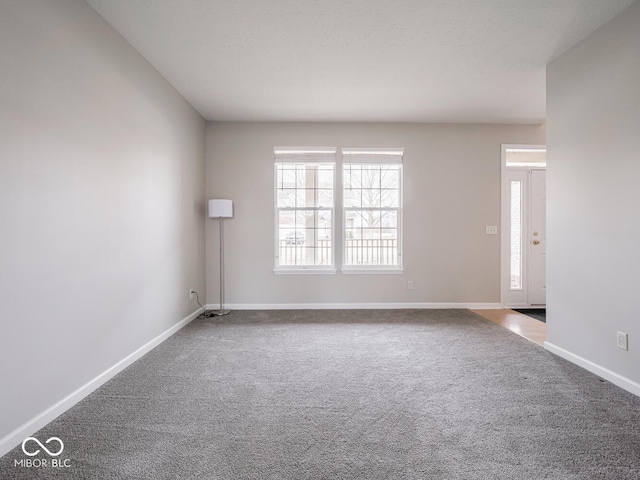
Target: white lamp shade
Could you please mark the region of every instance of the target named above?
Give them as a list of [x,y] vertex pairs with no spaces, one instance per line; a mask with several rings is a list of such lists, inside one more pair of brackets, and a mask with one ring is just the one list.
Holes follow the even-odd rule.
[[208,216],[211,218],[233,218],[233,204],[232,200],[224,199],[210,199],[208,202]]

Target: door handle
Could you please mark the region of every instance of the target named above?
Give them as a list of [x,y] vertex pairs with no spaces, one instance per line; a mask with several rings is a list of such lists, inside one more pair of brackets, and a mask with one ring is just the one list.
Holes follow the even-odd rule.
[[540,244],[540,241],[538,240],[533,240],[533,244],[536,245]]

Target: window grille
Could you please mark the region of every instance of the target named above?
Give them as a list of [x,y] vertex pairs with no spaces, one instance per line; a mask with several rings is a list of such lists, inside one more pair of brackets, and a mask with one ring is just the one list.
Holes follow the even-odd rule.
[[343,263],[345,267],[368,268],[397,268],[402,266],[401,257],[402,184],[402,149],[377,149],[343,148],[343,189],[342,193],[344,230]]
[[275,157],[275,197],[276,219],[276,268],[334,268],[333,233],[335,148],[293,148],[276,147],[274,151]]

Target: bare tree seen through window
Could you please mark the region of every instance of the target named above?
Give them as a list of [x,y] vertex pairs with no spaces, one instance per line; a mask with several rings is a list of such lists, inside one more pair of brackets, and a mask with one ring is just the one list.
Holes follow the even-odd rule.
[[397,251],[399,222],[401,165],[345,163],[343,169],[343,194],[345,221],[345,265],[398,265]]

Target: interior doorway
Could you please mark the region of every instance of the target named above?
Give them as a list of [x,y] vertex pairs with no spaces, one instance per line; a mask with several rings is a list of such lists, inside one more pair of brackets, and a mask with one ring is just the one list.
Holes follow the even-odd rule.
[[506,144],[502,146],[501,165],[501,303],[505,308],[544,308],[546,304],[546,145],[514,145]]

